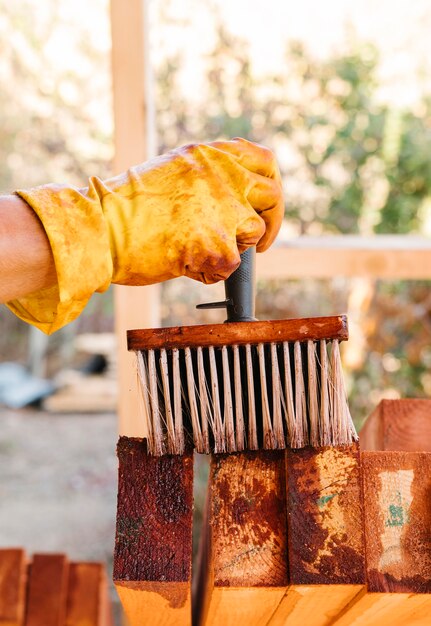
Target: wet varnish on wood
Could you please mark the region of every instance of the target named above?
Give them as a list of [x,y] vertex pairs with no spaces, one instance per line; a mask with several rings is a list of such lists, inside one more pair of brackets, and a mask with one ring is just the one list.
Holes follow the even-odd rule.
[[116,537],[113,575],[116,588],[131,626],[140,626],[147,623],[157,626],[179,626],[191,624],[192,511],[193,503],[193,455],[154,457],[147,455],[145,443],[141,439],[121,437],[118,443],[119,475]]

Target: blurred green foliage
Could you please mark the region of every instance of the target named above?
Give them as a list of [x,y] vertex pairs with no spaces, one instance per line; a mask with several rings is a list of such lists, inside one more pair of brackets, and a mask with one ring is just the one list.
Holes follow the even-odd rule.
[[[180,55],[169,59],[160,67],[157,83],[158,131],[162,151],[186,142],[225,137],[242,136],[272,147],[277,154],[284,183],[287,222],[292,235],[351,234],[370,235],[374,233],[429,234],[431,227],[431,100],[426,94],[413,110],[403,110],[380,100],[376,69],[379,61],[376,48],[364,43],[353,43],[348,51],[325,60],[314,59],[301,43],[293,43],[286,49],[284,72],[256,79],[253,74],[246,43],[230,35],[220,22],[215,47],[209,56],[204,97],[179,98],[178,75],[183,63]],[[358,425],[382,398],[431,395],[431,282],[377,282],[363,281],[335,279],[331,281],[271,281],[259,285],[257,309],[261,319],[331,314],[347,311],[354,321],[345,361],[352,413]],[[171,287],[167,287],[164,294],[168,300]]]
[[[314,58],[301,43],[292,43],[286,48],[283,71],[256,77],[246,42],[231,35],[215,15],[217,34],[213,48],[206,58],[204,86],[185,94],[180,84],[184,59],[181,53],[164,57],[155,74],[156,121],[160,152],[188,142],[240,136],[268,145],[276,152],[284,182],[287,226],[292,236],[355,233],[366,236],[375,233],[431,233],[431,95],[426,92],[410,111],[382,101],[377,73],[378,53],[371,45],[354,41],[342,52],[324,60]],[[109,175],[112,152],[112,122],[110,111],[109,25],[106,0],[90,2],[84,21],[70,2],[48,0],[41,5],[25,0],[15,4],[0,0],[0,75],[2,79],[0,145],[3,166],[0,176],[2,192],[50,181],[82,184],[89,174]],[[347,311],[354,321],[346,362],[352,410],[358,422],[370,411],[382,395],[420,396],[431,393],[431,307],[429,282],[363,283],[337,279],[330,281],[272,281],[259,285],[258,314],[263,318],[326,314]],[[112,328],[111,299],[97,296],[78,323],[88,331]],[[26,358],[20,338],[24,326],[6,312],[2,312],[2,352],[12,358]],[[195,302],[179,300],[175,284],[164,286],[165,323],[182,323],[180,310],[192,310]],[[95,20],[106,20],[102,45],[91,28]]]

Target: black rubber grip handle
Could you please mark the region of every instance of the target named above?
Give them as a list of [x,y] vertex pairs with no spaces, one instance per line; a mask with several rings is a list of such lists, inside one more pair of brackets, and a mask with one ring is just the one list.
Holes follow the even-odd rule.
[[247,249],[241,256],[241,264],[225,282],[226,303],[227,315],[227,322],[256,321],[255,314],[255,263],[256,249],[253,247]]

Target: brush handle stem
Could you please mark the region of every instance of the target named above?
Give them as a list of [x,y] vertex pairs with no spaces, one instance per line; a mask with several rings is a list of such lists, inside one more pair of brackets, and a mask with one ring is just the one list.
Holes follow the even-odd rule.
[[255,314],[255,262],[256,250],[254,246],[246,250],[241,256],[241,264],[225,282],[225,286],[227,317],[227,322],[256,321]]

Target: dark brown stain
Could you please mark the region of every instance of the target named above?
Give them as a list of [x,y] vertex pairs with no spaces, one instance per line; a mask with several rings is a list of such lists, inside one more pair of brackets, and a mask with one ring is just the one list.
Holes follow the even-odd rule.
[[[300,450],[290,450],[286,451],[287,465],[288,552],[291,584],[363,584],[365,580],[365,573],[359,469],[359,465],[353,469],[347,485],[342,487],[338,479],[336,463],[334,469],[333,493],[322,497],[322,488],[317,458],[325,450],[308,447]],[[343,510],[351,536],[346,532],[340,534],[338,529],[333,532],[322,523],[330,517],[330,508],[334,502],[337,497],[337,505]],[[356,446],[348,447],[342,446],[339,450],[342,455],[346,454],[358,459],[359,452]],[[332,467],[328,469],[327,478],[331,478]],[[325,494],[333,483],[329,482],[325,488]],[[351,504],[356,501],[354,511]]]
[[390,574],[384,574],[374,569],[368,571],[368,588],[370,592],[383,592],[406,593],[431,593],[431,579],[422,577],[418,575],[410,577],[403,577],[402,579],[398,579]]
[[249,452],[226,455],[214,455],[211,470],[211,521],[213,542],[215,586],[255,586],[261,584],[268,586],[283,586],[287,584],[286,519],[285,473],[284,452],[276,451]]
[[121,437],[118,443],[119,472],[117,510],[117,523],[114,560],[114,579],[133,581],[190,581],[192,533],[193,484],[193,459],[191,451],[182,456],[167,455],[162,457],[152,457],[147,454],[145,442],[141,439]]

